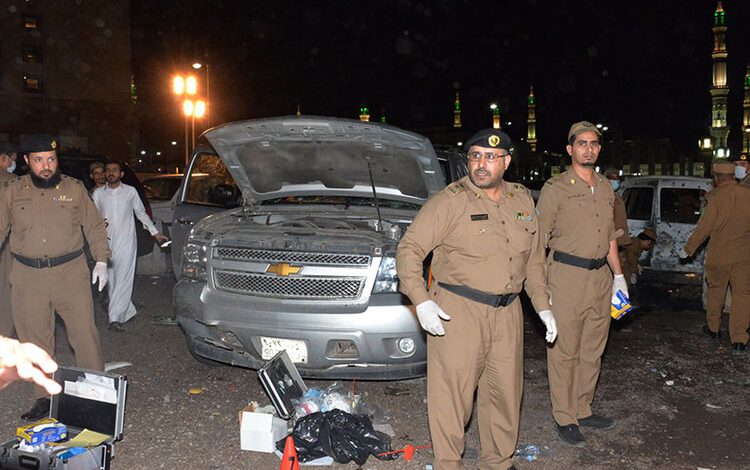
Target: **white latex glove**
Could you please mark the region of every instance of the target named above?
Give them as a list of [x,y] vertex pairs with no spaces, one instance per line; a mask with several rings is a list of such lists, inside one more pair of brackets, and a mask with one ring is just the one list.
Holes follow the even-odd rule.
[[98,291],[101,292],[106,285],[108,281],[107,264],[103,262],[97,262],[92,272],[92,284],[99,283],[98,287]]
[[625,296],[625,297],[629,299],[629,294],[626,281],[623,274],[619,274],[614,276],[612,290],[612,295],[611,302],[614,304],[619,303],[619,299],[616,296],[617,291],[621,290]]
[[555,319],[552,310],[545,310],[538,313],[539,316],[545,326],[547,331],[546,336],[546,341],[549,343],[553,343],[557,336],[558,332]]
[[685,248],[680,248],[678,252],[678,255],[680,259],[684,259],[689,258],[689,257],[688,253],[683,249]]
[[630,275],[630,283],[631,285],[635,285],[637,282],[637,275],[634,273]]
[[445,335],[445,331],[442,324],[441,319],[448,321],[452,318],[447,314],[432,300],[428,300],[416,306],[416,311],[420,324],[425,331],[432,335],[439,336]]

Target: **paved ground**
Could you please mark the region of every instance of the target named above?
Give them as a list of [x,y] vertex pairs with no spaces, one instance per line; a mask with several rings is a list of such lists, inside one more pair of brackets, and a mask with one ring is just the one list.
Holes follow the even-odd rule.
[[[615,417],[619,424],[610,432],[588,432],[589,448],[573,449],[560,444],[552,428],[546,376],[545,348],[540,324],[531,316],[527,316],[526,331],[525,391],[519,445],[538,445],[540,453],[535,461],[515,460],[519,468],[559,469],[578,468],[606,469],[697,468],[733,469],[750,468],[750,357],[731,357],[727,341],[716,343],[698,334],[704,318],[701,312],[655,310],[612,329],[595,406],[598,412]],[[115,469],[238,469],[242,468],[277,469],[280,463],[275,456],[239,451],[238,413],[251,399],[268,404],[254,371],[228,367],[211,367],[198,363],[189,355],[180,327],[156,325],[152,317],[171,313],[171,278],[138,276],[135,300],[140,312],[124,334],[106,330],[104,313],[98,309],[106,361],[129,361],[133,366],[118,370],[130,379],[124,440],[116,445]],[[428,443],[424,379],[399,382],[357,382],[356,388],[368,403],[378,405],[395,431],[394,446]],[[31,389],[27,384],[15,384],[0,393],[0,422],[10,438],[18,421],[17,417],[32,404]],[[423,469],[431,460],[430,451],[420,451],[413,461],[381,462],[371,458],[362,469]],[[475,420],[468,429],[466,468],[475,468],[478,442]],[[58,330],[58,356],[63,364],[73,364],[62,326]],[[386,387],[395,387],[407,395],[395,396],[386,393]],[[202,387],[202,394],[188,394],[191,387]],[[309,381],[307,385],[325,387],[330,383]],[[355,464],[333,466],[355,469]]]

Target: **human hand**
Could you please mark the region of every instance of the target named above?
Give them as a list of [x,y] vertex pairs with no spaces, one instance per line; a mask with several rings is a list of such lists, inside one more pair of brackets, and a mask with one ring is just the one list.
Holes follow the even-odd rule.
[[107,264],[104,262],[97,262],[92,272],[92,284],[99,283],[98,287],[98,291],[101,292],[106,285],[108,281]]
[[637,275],[634,273],[630,275],[630,283],[631,285],[635,285],[637,282]]
[[158,233],[154,235],[154,237],[159,244],[163,244],[165,242],[169,240],[170,239],[166,236],[160,233]]
[[618,291],[622,291],[626,298],[629,298],[629,294],[626,281],[623,274],[619,274],[614,276],[612,290],[612,294],[611,301],[614,305],[620,302],[616,295]]
[[416,306],[416,311],[420,324],[425,331],[432,335],[437,336],[445,335],[445,331],[442,324],[441,319],[448,321],[452,318],[447,314],[432,300],[428,300]]
[[557,336],[558,332],[554,315],[551,310],[544,310],[538,313],[538,314],[545,326],[547,331],[546,334],[546,341],[549,343],[553,343]]
[[51,394],[60,393],[62,386],[47,376],[57,370],[57,363],[43,350],[32,343],[20,343],[16,340],[0,336],[0,390],[12,382],[18,379],[34,382],[43,387]]

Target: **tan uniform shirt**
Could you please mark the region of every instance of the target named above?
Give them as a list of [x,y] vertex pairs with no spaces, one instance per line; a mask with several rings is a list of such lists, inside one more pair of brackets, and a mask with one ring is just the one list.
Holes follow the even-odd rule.
[[619,237],[620,233],[614,228],[614,193],[607,179],[596,173],[593,174],[594,182],[593,190],[571,169],[548,180],[542,188],[537,206],[541,235],[551,249],[584,258],[593,259],[605,258],[609,251],[609,242]]
[[729,264],[750,260],[750,203],[750,188],[734,182],[730,182],[717,187],[706,194],[706,206],[698,222],[695,230],[683,248],[687,254],[692,256],[708,237],[709,239],[706,256],[706,263],[723,264]]
[[90,246],[91,252],[96,261],[106,262],[110,255],[104,221],[100,215],[82,183],[74,178],[62,176],[60,184],[53,188],[41,189],[34,186],[29,175],[26,175],[6,183],[0,189],[0,240],[10,231],[9,246],[10,251],[29,258],[48,258],[61,256],[82,248],[84,234]]
[[623,247],[631,244],[631,239],[629,235],[627,221],[627,215],[624,200],[619,195],[615,193],[614,206],[614,224],[616,230],[622,230],[622,235],[617,238],[617,242],[618,246]]
[[1,186],[4,182],[12,180],[18,177],[14,174],[9,173],[3,169],[0,169],[0,184]]
[[744,186],[750,187],[750,175],[747,175],[746,177],[739,181],[740,184]]
[[401,290],[416,305],[429,299],[423,277],[423,260],[433,250],[432,271],[435,281],[465,286],[492,294],[519,293],[526,279],[526,289],[537,312],[549,309],[549,295],[545,283],[544,249],[539,236],[538,222],[532,198],[523,185],[503,182],[501,202],[495,203],[467,177],[463,177],[429,199],[420,211],[399,244],[397,255],[397,267]]

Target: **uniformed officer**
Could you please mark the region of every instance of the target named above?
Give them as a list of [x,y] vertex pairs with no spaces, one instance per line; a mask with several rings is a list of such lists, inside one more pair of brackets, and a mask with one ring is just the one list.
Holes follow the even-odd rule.
[[607,429],[614,427],[614,420],[593,413],[591,406],[600,371],[601,357],[607,341],[610,321],[610,305],[618,289],[628,296],[627,284],[622,273],[616,240],[621,235],[614,227],[614,194],[611,186],[605,178],[594,171],[601,147],[599,130],[591,122],[583,121],[572,125],[568,134],[567,152],[571,157],[572,168],[548,180],[541,191],[537,207],[541,235],[550,249],[547,280],[559,330],[558,340],[548,351],[548,373],[553,415],[560,438],[567,444],[582,447],[586,445],[586,441],[578,426]]
[[627,215],[624,201],[617,193],[621,182],[621,178],[617,169],[610,167],[605,170],[604,175],[609,181],[614,193],[614,218],[615,230],[622,230],[622,235],[617,240],[618,248],[624,251],[631,242],[627,222]]
[[750,186],[750,175],[748,169],[750,167],[750,163],[747,152],[743,152],[736,158],[735,163],[735,177],[739,180],[740,184],[746,186]]
[[708,243],[704,266],[707,288],[707,323],[703,328],[703,332],[714,339],[720,338],[720,323],[727,285],[731,286],[731,305],[729,323],[729,332],[733,354],[744,354],[749,337],[747,329],[750,324],[750,294],[747,289],[750,284],[750,215],[750,187],[735,183],[735,166],[732,162],[722,161],[713,164],[715,188],[706,194],[706,204],[695,230],[679,254],[681,258],[691,257],[708,238]]
[[624,277],[630,286],[636,284],[637,278],[641,273],[641,269],[639,263],[639,258],[644,251],[648,251],[652,249],[657,239],[655,231],[651,227],[647,227],[636,236],[630,238],[631,243],[626,248],[620,252],[621,258],[621,263]]
[[[474,393],[478,386],[478,420],[481,448],[479,469],[510,469],[518,433],[523,371],[523,318],[521,304],[517,297],[523,284],[547,330],[546,341],[555,341],[556,325],[549,304],[549,294],[544,282],[544,252],[540,241],[537,219],[530,194],[522,185],[505,182],[502,177],[511,161],[511,140],[503,131],[491,129],[479,132],[467,141],[469,175],[453,183],[427,201],[400,242],[397,253],[397,268],[402,292],[414,303],[421,326],[428,334],[427,385],[428,413],[436,470],[460,469],[464,443],[464,429],[472,413]],[[423,280],[423,261],[431,251],[433,280],[428,293]]]
[[[35,343],[53,357],[55,323],[53,311],[57,312],[65,323],[69,342],[74,350],[76,365],[83,368],[101,370],[103,366],[99,336],[94,320],[91,292],[88,285],[89,272],[82,249],[85,234],[97,263],[93,270],[92,283],[99,281],[99,290],[103,288],[107,280],[106,262],[110,254],[107,244],[105,225],[81,181],[60,175],[56,151],[57,142],[53,136],[38,134],[25,137],[21,142],[21,149],[31,173],[5,184],[0,193],[0,239],[10,232],[9,245],[13,260],[10,277],[12,311],[18,336],[21,341]],[[21,417],[30,421],[48,414],[50,400],[46,398],[39,398],[30,411]],[[39,388],[35,391],[38,397],[45,397],[45,391]]]
[[[12,337],[15,331],[11,311],[9,275],[11,264],[11,258],[9,250],[7,248],[7,238],[3,236],[0,240],[0,336]],[[12,173],[15,165],[11,155],[16,155],[17,149],[12,143],[2,143],[0,146],[0,189],[7,182],[17,177]]]

